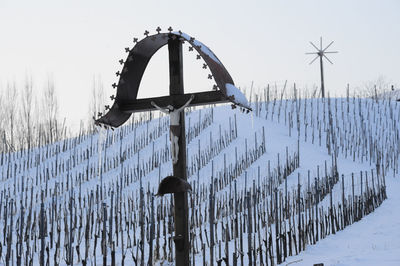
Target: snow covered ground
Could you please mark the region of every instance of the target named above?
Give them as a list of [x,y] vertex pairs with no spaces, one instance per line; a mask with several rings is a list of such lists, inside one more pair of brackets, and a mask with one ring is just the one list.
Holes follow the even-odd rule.
[[[307,243],[306,249],[297,256],[288,256],[282,264],[309,265],[320,263],[327,265],[400,265],[400,216],[399,212],[400,196],[395,192],[400,191],[398,173],[400,128],[396,121],[400,121],[400,108],[394,102],[369,100],[356,98],[340,99],[331,98],[326,100],[317,99],[258,102],[252,103],[253,114],[243,114],[226,106],[188,112],[187,119],[188,177],[194,189],[190,199],[192,206],[190,211],[193,239],[192,246],[196,265],[203,265],[203,253],[208,266],[210,257],[209,188],[213,182],[216,203],[214,261],[221,259],[228,253],[231,266],[235,249],[243,255],[244,264],[248,264],[248,232],[235,237],[233,227],[237,216],[245,228],[247,219],[241,203],[248,192],[263,197],[251,207],[258,222],[252,221],[257,229],[252,236],[257,258],[256,264],[260,265],[258,254],[267,252],[264,242],[271,235],[275,241],[274,219],[267,209],[273,210],[270,191],[277,188],[281,194],[285,192],[285,179],[290,196],[294,196],[300,183],[302,198],[310,192],[307,176],[311,178],[311,193],[315,193],[313,180],[331,174],[335,159],[339,176],[344,176],[345,197],[351,196],[352,173],[355,177],[356,197],[365,186],[360,184],[360,171],[368,175],[369,185],[378,186],[385,170],[388,199],[372,213],[333,235],[329,235],[315,244]],[[172,223],[173,215],[170,209],[170,197],[155,198],[156,234],[150,242],[152,217],[150,204],[151,194],[156,191],[160,179],[172,173],[169,149],[169,135],[168,119],[164,118],[120,128],[103,136],[109,141],[98,141],[98,135],[86,136],[79,141],[71,140],[47,146],[29,153],[6,155],[0,168],[0,210],[0,228],[8,231],[9,237],[21,230],[17,221],[22,216],[26,226],[25,233],[32,235],[32,240],[22,243],[22,249],[29,250],[22,258],[32,259],[34,266],[39,262],[39,228],[36,222],[40,209],[40,195],[44,192],[49,235],[45,236],[45,244],[49,246],[50,265],[56,261],[62,265],[66,264],[68,257],[68,244],[80,251],[71,253],[76,264],[86,257],[88,265],[93,263],[102,264],[101,238],[106,239],[107,266],[111,261],[112,245],[107,242],[115,240],[116,265],[121,265],[122,254],[126,254],[125,265],[132,265],[143,258],[147,262],[151,241],[154,250],[158,250],[156,265],[173,265]],[[333,203],[338,210],[342,200],[342,189],[340,180],[332,189]],[[283,179],[283,165],[298,158],[299,164]],[[6,241],[1,235],[0,265],[5,265]],[[284,234],[296,227],[294,222],[280,220]],[[329,206],[329,198],[327,194],[319,203],[325,213]],[[17,256],[12,252],[21,239],[12,237],[11,261]],[[145,205],[141,211],[140,202],[140,185],[144,188]],[[104,221],[103,210],[117,218]],[[72,198],[79,213],[68,208]],[[146,218],[142,237],[140,216]],[[230,240],[225,242],[225,227],[229,230]],[[234,204],[234,187],[237,183],[238,194]],[[303,213],[307,218],[307,207],[301,204]],[[14,211],[5,212],[8,206],[14,206]],[[141,238],[145,238],[144,247],[139,246]],[[296,216],[296,208],[292,206],[292,217]],[[338,149],[336,158],[333,150],[337,144]],[[243,211],[234,211],[238,204]],[[244,242],[242,246],[238,244],[240,237]],[[276,260],[274,248],[271,259]],[[115,231],[108,236],[110,227]],[[15,200],[10,205],[6,200]],[[372,174],[379,178],[374,180]],[[67,218],[76,217],[74,221]]]
[[305,251],[300,254],[289,259],[282,265],[312,265],[318,263],[324,263],[324,265],[364,265],[375,265],[396,266],[400,265],[400,179],[397,177],[389,177],[387,180],[387,191],[388,197],[377,210],[365,217],[360,221],[349,226],[342,231],[337,232],[336,235],[331,235],[326,238],[321,240],[315,245],[307,246]]

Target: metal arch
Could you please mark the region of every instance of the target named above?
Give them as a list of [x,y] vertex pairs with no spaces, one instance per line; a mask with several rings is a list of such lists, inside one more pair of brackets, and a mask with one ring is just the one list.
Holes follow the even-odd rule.
[[[219,90],[215,92],[213,91],[207,92],[216,94],[217,102],[227,102],[232,100],[227,98],[225,85],[228,83],[234,85],[232,78],[224,66],[211,50],[205,45],[186,34],[181,32],[172,32],[170,33],[160,33],[148,36],[143,39],[136,44],[129,53],[125,61],[122,69],[117,87],[117,91],[114,103],[109,111],[102,117],[95,121],[98,124],[104,124],[113,127],[118,127],[127,121],[133,111],[129,111],[128,106],[131,106],[143,99],[137,100],[137,95],[144,72],[152,56],[161,48],[167,44],[169,39],[174,38],[179,38],[180,40],[189,42],[207,64],[217,85]],[[144,111],[154,109],[148,106],[135,111]]]

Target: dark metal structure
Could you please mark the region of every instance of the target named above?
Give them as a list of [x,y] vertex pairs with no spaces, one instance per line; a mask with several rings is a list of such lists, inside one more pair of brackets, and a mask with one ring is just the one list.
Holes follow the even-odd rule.
[[320,39],[320,48],[317,47],[314,43],[310,42],[310,44],[318,51],[316,52],[309,52],[305,54],[313,54],[317,56],[309,63],[311,65],[318,57],[320,60],[320,65],[321,85],[321,95],[323,99],[325,96],[324,78],[323,67],[323,57],[329,62],[332,64],[333,64],[331,61],[325,54],[334,53],[339,53],[336,51],[326,51],[333,43],[333,41],[323,49],[322,46],[322,36]]
[[[111,108],[106,114],[95,121],[96,124],[101,124],[112,127],[118,127],[127,121],[132,113],[156,109],[152,103],[153,102],[160,106],[166,106],[170,105],[176,108],[183,106],[194,94],[194,97],[188,106],[192,106],[228,102],[239,106],[243,109],[251,110],[244,95],[235,87],[232,79],[228,72],[220,61],[208,47],[183,32],[172,32],[171,27],[168,33],[161,33],[158,27],[157,34],[149,36],[148,30],[145,33],[146,37],[140,41],[133,39],[136,44],[130,51],[127,47],[128,56],[125,61],[119,60],[123,67],[122,71],[115,74],[120,77],[118,84],[112,84],[117,90],[116,96],[110,97],[115,100]],[[174,238],[176,259],[176,265],[183,266],[190,265],[189,256],[188,211],[187,193],[189,189],[187,181],[186,159],[185,118],[184,109],[179,114],[178,125],[171,126],[171,134],[173,130],[179,138],[177,142],[179,148],[176,161],[173,165],[173,178],[168,178],[161,183],[161,194],[174,192],[174,220],[175,234]],[[143,99],[137,99],[140,83],[145,70],[152,56],[164,45],[168,45],[169,57],[169,73],[170,77],[169,96]],[[211,73],[208,78],[214,78],[216,84],[212,90],[208,92],[185,94],[183,80],[183,64],[182,45],[185,41],[192,45],[189,49],[198,51],[197,59],[203,58]],[[182,182],[177,182],[177,177],[182,178]],[[182,187],[171,188],[173,184]]]
[[185,192],[191,191],[192,189],[191,185],[185,180],[181,178],[172,176],[167,176],[167,177],[163,179],[159,185],[157,196],[162,196],[166,194]]
[[119,60],[123,67],[122,71],[116,74],[120,77],[118,84],[112,84],[117,90],[114,103],[108,113],[95,122],[113,127],[118,127],[129,119],[131,113],[143,111],[154,110],[151,101],[157,102],[161,106],[174,105],[181,106],[188,101],[190,95],[182,94],[178,95],[144,99],[137,99],[138,92],[141,80],[148,63],[153,55],[162,47],[173,41],[180,43],[187,41],[198,53],[212,73],[212,77],[216,83],[215,90],[207,92],[195,93],[195,97],[190,106],[228,102],[230,102],[250,110],[251,108],[241,103],[231,95],[227,95],[226,84],[234,84],[233,80],[228,72],[221,62],[209,48],[199,41],[182,32],[171,32],[167,33],[159,33],[154,35],[148,36],[140,41],[135,38],[136,45],[130,51],[127,47],[128,56],[125,61]]

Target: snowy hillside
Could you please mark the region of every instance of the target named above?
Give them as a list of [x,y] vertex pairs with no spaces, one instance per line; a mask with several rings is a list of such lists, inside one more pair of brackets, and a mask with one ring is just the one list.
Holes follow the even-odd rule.
[[324,265],[391,265],[395,266],[400,264],[400,214],[399,210],[400,202],[400,179],[391,177],[387,179],[387,188],[388,198],[377,210],[361,220],[333,236],[329,236],[314,246],[308,246],[304,253],[289,259],[288,262],[297,262],[292,265],[311,265],[317,262],[324,263]]
[[[191,261],[198,265],[222,262],[267,265],[295,262],[300,265],[324,262],[328,265],[375,265],[378,260],[386,265],[400,265],[398,208],[400,200],[395,191],[400,188],[398,178],[400,118],[400,108],[396,102],[385,100],[376,101],[358,98],[301,99],[282,100],[266,91],[252,102],[253,114],[244,114],[227,106],[188,110],[186,120],[188,159],[188,177],[193,189],[189,196],[189,227],[191,238]],[[154,197],[160,180],[172,173],[170,154],[168,117],[150,120],[146,114],[135,119],[131,124],[112,131],[102,129],[98,134],[78,137],[27,151],[0,155],[0,266],[9,262],[38,265],[41,259],[50,265],[95,264],[119,265],[152,264],[173,265],[174,254],[173,231],[173,207],[170,196]]]

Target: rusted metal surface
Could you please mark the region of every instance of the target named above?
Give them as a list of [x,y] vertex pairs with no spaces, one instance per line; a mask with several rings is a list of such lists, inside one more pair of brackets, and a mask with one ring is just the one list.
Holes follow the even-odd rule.
[[239,105],[241,105],[230,97],[227,97],[225,87],[227,83],[235,85],[232,78],[221,62],[211,50],[205,45],[194,38],[182,32],[171,32],[167,33],[158,33],[154,35],[150,35],[139,41],[135,40],[136,44],[131,50],[127,49],[128,55],[125,61],[119,60],[123,67],[122,71],[118,72],[119,78],[119,83],[113,85],[117,90],[114,103],[108,112],[103,116],[95,121],[98,124],[102,124],[113,127],[118,127],[127,121],[132,113],[136,112],[154,110],[154,108],[149,102],[156,101],[159,105],[164,106],[173,103],[178,106],[183,104],[191,96],[186,94],[177,96],[173,95],[162,97],[143,99],[137,99],[138,92],[143,75],[148,64],[152,56],[162,47],[167,44],[169,39],[184,41],[188,42],[203,60],[205,61],[204,68],[208,67],[212,73],[208,78],[213,78],[216,83],[216,90],[207,92],[195,93],[195,98],[190,105],[191,106],[229,102]]

